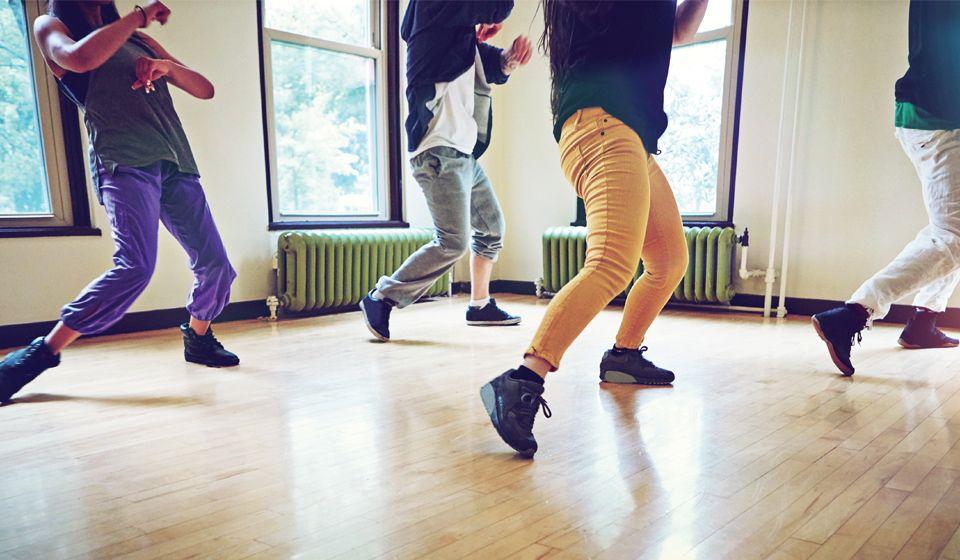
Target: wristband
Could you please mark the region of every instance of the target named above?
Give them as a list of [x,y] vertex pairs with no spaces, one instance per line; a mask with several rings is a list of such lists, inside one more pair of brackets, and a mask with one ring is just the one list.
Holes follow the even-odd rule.
[[135,5],[134,10],[139,11],[143,19],[143,23],[140,28],[145,28],[148,26],[149,22],[148,17],[144,9],[139,5]]

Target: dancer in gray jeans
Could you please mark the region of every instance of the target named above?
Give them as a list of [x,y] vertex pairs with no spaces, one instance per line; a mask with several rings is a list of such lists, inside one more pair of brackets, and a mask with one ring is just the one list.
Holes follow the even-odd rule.
[[368,329],[378,340],[389,341],[389,314],[394,307],[402,308],[415,302],[466,253],[471,250],[471,299],[466,315],[468,325],[515,325],[521,319],[500,309],[488,293],[492,268],[502,247],[504,218],[492,186],[477,159],[488,146],[492,117],[489,83],[504,84],[511,72],[528,61],[533,50],[527,37],[518,36],[509,50],[503,51],[484,42],[495,34],[512,9],[513,1],[476,2],[411,0],[400,31],[408,46],[407,93],[410,109],[406,124],[414,176],[423,191],[435,225],[436,237],[408,258],[391,276],[381,277],[375,289],[360,302]]

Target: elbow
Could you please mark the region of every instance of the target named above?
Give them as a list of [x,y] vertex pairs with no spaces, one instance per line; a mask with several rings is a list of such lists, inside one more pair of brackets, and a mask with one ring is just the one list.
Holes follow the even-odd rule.
[[203,100],[209,100],[215,98],[215,90],[214,85],[210,84],[199,93],[201,94],[197,97]]

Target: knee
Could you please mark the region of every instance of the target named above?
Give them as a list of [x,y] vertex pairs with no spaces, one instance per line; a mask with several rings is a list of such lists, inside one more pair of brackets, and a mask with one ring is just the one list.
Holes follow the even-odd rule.
[[118,260],[116,270],[118,276],[120,276],[125,284],[138,291],[142,291],[149,283],[155,270],[156,262],[156,258],[144,255],[138,255],[133,257],[127,256]]
[[584,264],[584,272],[595,278],[594,282],[605,294],[612,298],[623,292],[635,277],[638,266],[632,266],[625,259],[609,258],[592,260]]
[[458,260],[468,252],[469,248],[469,240],[467,234],[438,234],[436,243],[445,257],[452,261]]

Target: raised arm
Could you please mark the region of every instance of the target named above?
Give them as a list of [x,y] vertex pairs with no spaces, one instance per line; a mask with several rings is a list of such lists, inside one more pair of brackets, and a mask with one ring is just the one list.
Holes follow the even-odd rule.
[[673,43],[674,46],[686,44],[691,41],[696,34],[704,17],[708,2],[708,0],[684,0],[677,7]]
[[100,28],[77,41],[71,37],[69,30],[63,22],[48,15],[41,15],[34,23],[34,33],[41,51],[58,78],[66,72],[83,73],[96,69],[112,57],[133,33],[140,27],[146,27],[153,21],[165,23],[171,11],[158,0],[149,0],[143,8],[134,10],[116,21]]
[[142,32],[137,32],[137,36],[147,44],[157,55],[159,59],[141,59],[137,65],[137,74],[138,80],[133,85],[134,90],[146,85],[164,75],[175,86],[200,99],[210,99],[214,97],[215,91],[213,84],[203,75],[187,66],[173,56],[154,39]]

